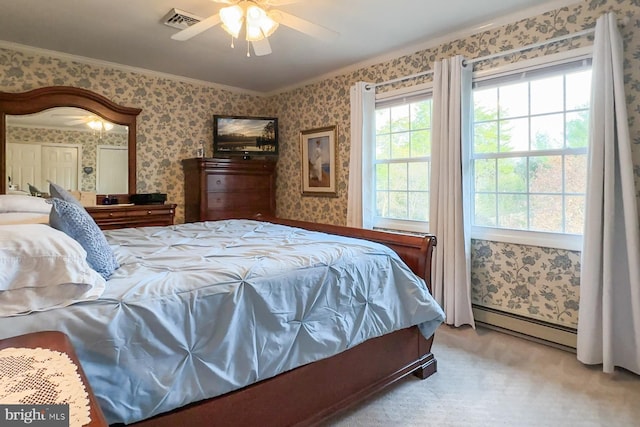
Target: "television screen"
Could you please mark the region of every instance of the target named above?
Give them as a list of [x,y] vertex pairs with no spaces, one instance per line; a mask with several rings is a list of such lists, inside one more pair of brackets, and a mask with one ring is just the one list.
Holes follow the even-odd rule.
[[262,117],[232,116],[214,115],[213,128],[213,150],[214,156],[238,155],[247,156],[255,155],[258,156],[278,154],[278,122],[277,118]]

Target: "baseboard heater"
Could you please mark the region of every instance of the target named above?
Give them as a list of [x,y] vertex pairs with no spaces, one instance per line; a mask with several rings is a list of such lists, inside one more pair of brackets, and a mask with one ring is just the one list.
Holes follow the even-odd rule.
[[476,323],[485,327],[529,339],[563,349],[564,350],[575,352],[577,341],[576,329],[561,326],[485,307],[473,305],[473,312]]

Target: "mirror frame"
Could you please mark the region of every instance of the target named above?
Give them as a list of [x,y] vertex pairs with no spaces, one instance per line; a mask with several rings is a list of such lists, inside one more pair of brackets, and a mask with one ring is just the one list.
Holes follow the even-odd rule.
[[142,110],[138,108],[121,106],[101,95],[86,89],[68,86],[50,86],[19,93],[0,92],[0,177],[0,194],[6,194],[7,189],[6,166],[6,115],[23,115],[37,113],[55,107],[78,107],[89,111],[113,123],[128,126],[128,194],[124,195],[113,195],[127,198],[124,202],[128,202],[128,195],[136,192],[137,169],[136,164],[136,124],[137,116]]

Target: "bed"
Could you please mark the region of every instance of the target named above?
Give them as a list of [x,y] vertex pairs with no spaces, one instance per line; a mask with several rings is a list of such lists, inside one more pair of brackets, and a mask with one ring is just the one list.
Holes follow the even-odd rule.
[[[436,371],[436,361],[430,351],[433,333],[443,319],[443,312],[429,295],[430,260],[435,241],[434,236],[418,237],[269,218],[232,220],[106,231],[105,236],[120,265],[106,280],[91,275],[94,284],[66,302],[57,300],[55,307],[0,317],[0,338],[53,328],[68,334],[107,420],[112,424],[133,424],[143,426],[213,425],[314,425],[413,372],[423,379]],[[39,237],[47,224],[27,224]],[[51,230],[54,242],[61,238]]]

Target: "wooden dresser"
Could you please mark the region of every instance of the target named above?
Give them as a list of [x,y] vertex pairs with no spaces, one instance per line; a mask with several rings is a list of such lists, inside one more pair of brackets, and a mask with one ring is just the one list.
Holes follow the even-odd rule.
[[161,226],[173,225],[174,223],[176,204],[155,204],[151,205],[102,205],[85,208],[102,230],[134,227]]
[[192,158],[183,160],[183,164],[185,179],[185,221],[190,222],[236,218],[250,218],[258,214],[275,216],[276,205],[275,200],[276,166],[276,160],[244,160],[240,158]]

